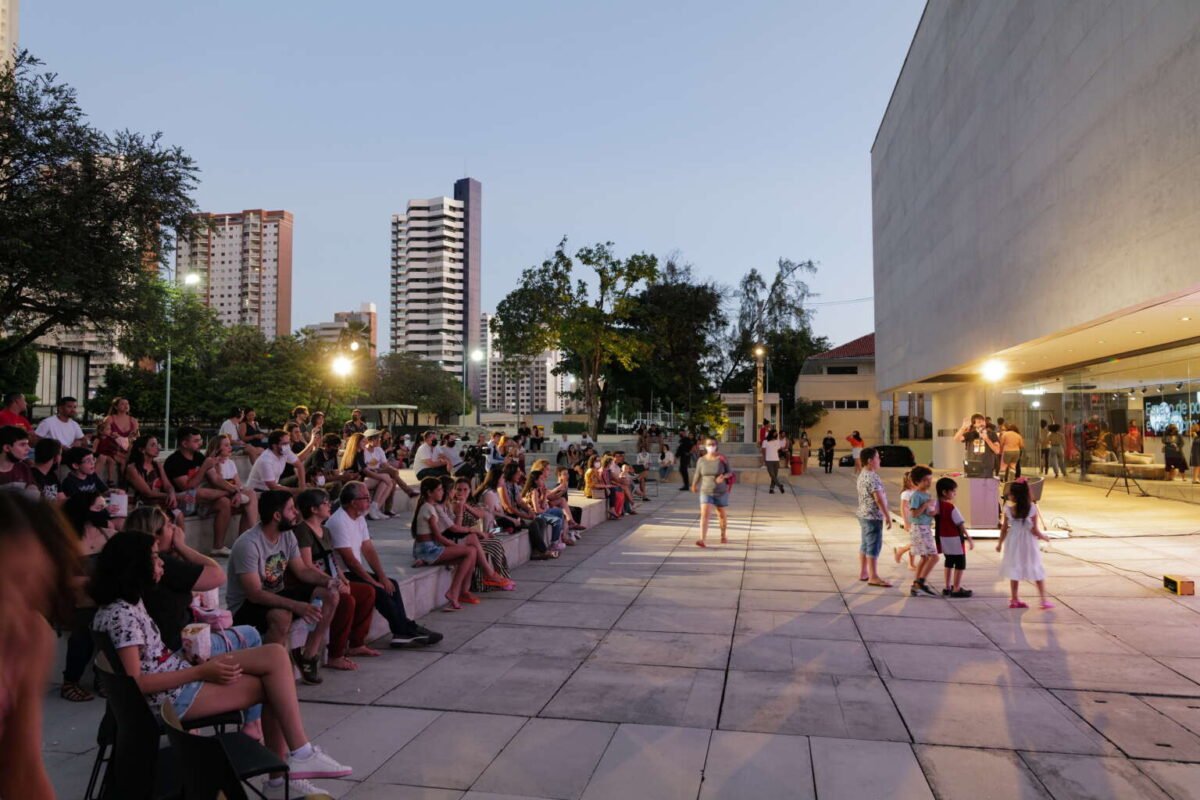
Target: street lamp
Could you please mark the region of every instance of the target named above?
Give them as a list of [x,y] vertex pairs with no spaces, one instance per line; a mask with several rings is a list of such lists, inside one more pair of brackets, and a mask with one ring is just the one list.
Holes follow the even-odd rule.
[[756,361],[755,400],[755,417],[753,429],[751,433],[751,441],[757,442],[757,432],[765,417],[764,409],[765,401],[763,389],[764,385],[764,357],[767,349],[761,345],[757,345],[753,351]]
[[[478,375],[479,365],[483,361],[484,355],[483,351],[477,348],[470,352],[470,359],[475,365],[476,374]],[[480,399],[477,392],[474,398],[476,409],[476,425],[480,426]],[[466,415],[466,389],[467,381],[463,382],[463,414]]]
[[347,357],[343,355],[339,355],[332,360],[332,370],[337,377],[344,378],[350,374],[353,366],[351,360]]
[[[168,332],[168,345],[166,357],[166,368],[164,418],[163,449],[169,450],[171,394],[172,360],[171,343],[173,330]],[[183,277],[184,288],[197,286],[201,280],[200,274],[191,271]],[[173,314],[169,313],[173,310],[169,305],[168,309],[169,315],[168,324],[173,325]]]

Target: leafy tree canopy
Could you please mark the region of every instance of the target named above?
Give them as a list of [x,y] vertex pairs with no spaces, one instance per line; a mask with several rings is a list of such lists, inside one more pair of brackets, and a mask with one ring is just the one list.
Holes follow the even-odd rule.
[[[422,358],[415,354],[401,351],[387,354],[380,359],[374,398],[376,403],[392,403],[416,405],[421,412],[434,412],[442,421],[464,411],[463,388],[462,383],[436,363]],[[468,395],[465,409],[467,413],[474,410]]]

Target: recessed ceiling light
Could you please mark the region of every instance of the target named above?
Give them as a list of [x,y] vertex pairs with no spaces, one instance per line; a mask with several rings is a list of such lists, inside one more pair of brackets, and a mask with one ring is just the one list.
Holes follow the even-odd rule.
[[1132,332],[1136,335],[1144,334],[1143,333],[1145,332],[1142,330],[1136,330]]
[[1099,340],[1098,339],[1097,344],[1104,344],[1105,342],[1105,340]]
[[1188,316],[1184,316],[1179,319],[1182,321],[1190,321],[1192,317]]

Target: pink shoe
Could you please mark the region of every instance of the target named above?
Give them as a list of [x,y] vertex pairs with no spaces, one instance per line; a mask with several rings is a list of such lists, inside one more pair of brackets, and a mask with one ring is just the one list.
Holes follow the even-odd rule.
[[1028,604],[1022,601],[1018,600],[1012,600],[1009,604],[1009,609],[1021,609],[1028,608]]
[[1045,601],[1040,603],[1040,608],[1043,610],[1049,610],[1055,608],[1055,604],[1049,601]]

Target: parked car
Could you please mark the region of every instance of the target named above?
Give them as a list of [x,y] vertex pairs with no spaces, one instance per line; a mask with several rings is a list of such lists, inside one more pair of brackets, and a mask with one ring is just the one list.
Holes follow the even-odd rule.
[[[916,465],[914,454],[909,447],[896,445],[875,445],[874,449],[880,454],[881,467],[911,467]],[[850,455],[839,457],[839,467],[854,467],[854,458]]]

